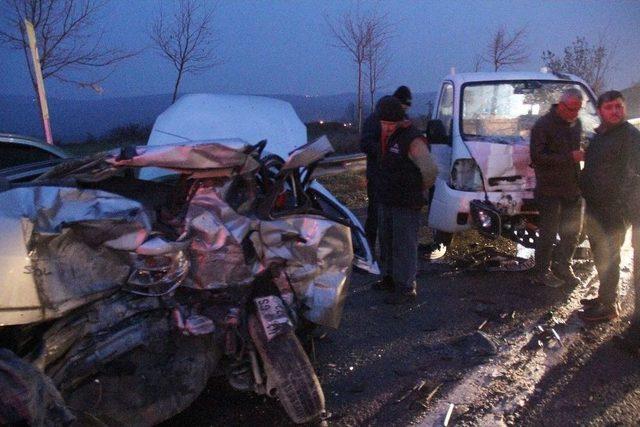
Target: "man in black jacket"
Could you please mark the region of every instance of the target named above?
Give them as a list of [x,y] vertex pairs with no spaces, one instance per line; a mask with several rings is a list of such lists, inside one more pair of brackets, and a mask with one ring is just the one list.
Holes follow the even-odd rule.
[[405,117],[400,101],[394,97],[384,97],[380,101],[381,134],[379,160],[380,181],[377,194],[380,205],[380,236],[381,260],[383,277],[390,277],[395,287],[395,294],[384,301],[391,304],[400,304],[412,301],[416,298],[416,285],[418,232],[420,221],[421,209],[426,200],[425,195],[434,184],[437,174],[437,167],[430,155],[426,139]]
[[[640,172],[640,132],[627,122],[623,95],[617,91],[609,91],[600,96],[597,103],[598,113],[601,119],[601,124],[587,150],[585,164],[581,179],[582,192],[586,202],[586,227],[600,284],[597,298],[583,301],[586,308],[580,315],[583,320],[592,321],[605,321],[614,319],[619,315],[617,306],[620,256],[621,247],[624,241],[626,232],[630,223],[637,227],[640,223],[636,206],[630,208],[630,199],[637,202],[638,188],[637,176]],[[634,270],[636,286],[636,305],[633,330],[640,329],[640,292],[637,274]],[[634,242],[635,256],[639,256],[637,237]]]
[[[360,147],[367,157],[366,165],[367,189],[368,204],[367,209],[367,217],[365,223],[365,234],[371,248],[374,253],[377,239],[379,205],[376,191],[380,178],[380,174],[378,162],[379,150],[379,142],[381,134],[380,120],[379,101],[373,113],[366,118],[363,124],[362,133],[360,141]],[[406,111],[410,108],[412,101],[412,97],[410,89],[405,86],[399,86],[394,93],[393,96],[399,100],[401,104],[406,118]]]
[[[531,132],[530,152],[532,163],[536,176],[535,197],[539,212],[539,236],[536,243],[535,256],[535,266],[532,277],[534,282],[551,287],[557,287],[567,284],[574,286],[581,283],[571,269],[571,261],[577,245],[582,225],[582,202],[579,186],[579,162],[583,160],[585,154],[580,148],[582,128],[578,115],[582,105],[583,96],[579,89],[571,88],[564,91],[558,104],[554,104],[549,112],[537,120]],[[559,233],[560,240],[554,250],[554,244]]]

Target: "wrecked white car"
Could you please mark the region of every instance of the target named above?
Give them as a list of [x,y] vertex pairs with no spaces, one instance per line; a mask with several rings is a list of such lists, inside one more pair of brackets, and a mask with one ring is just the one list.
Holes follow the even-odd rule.
[[[212,94],[190,94],[182,97],[159,116],[155,121],[147,146],[154,146],[172,144],[191,144],[212,139],[221,140],[238,138],[253,144],[264,140],[268,143],[262,157],[271,167],[278,168],[291,152],[307,142],[307,129],[288,102],[260,96]],[[379,271],[365,237],[363,228],[357,217],[321,184],[313,179],[326,174],[335,174],[350,169],[365,169],[364,155],[360,155],[333,156],[326,158],[314,169],[313,176],[306,176],[308,194],[323,211],[348,221],[352,231],[352,239],[354,247],[354,266],[376,275]],[[157,177],[160,172],[156,170],[144,170],[141,177]],[[288,185],[294,193],[296,189]]]
[[264,140],[252,145],[238,138],[130,148],[61,163],[31,182],[5,185],[0,193],[0,227],[3,231],[0,272],[0,423],[61,424],[69,421],[151,425],[167,419],[186,408],[202,391],[213,372],[224,372],[233,388],[276,396],[293,422],[302,423],[320,419],[325,409],[321,386],[295,332],[319,325],[338,327],[355,250],[364,249],[359,263],[374,270],[376,265],[366,263],[368,248],[366,241],[353,245],[361,227],[349,219],[353,216],[313,180],[315,175],[336,169],[338,161],[322,162],[332,149],[326,137],[305,145],[283,158],[265,153],[269,146]]

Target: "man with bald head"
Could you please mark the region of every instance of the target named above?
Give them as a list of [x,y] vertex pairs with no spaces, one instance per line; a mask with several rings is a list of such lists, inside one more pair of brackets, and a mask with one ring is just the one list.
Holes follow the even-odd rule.
[[[535,266],[532,273],[532,279],[534,283],[557,288],[564,285],[576,286],[581,282],[573,273],[571,263],[582,227],[582,200],[579,187],[580,161],[584,160],[584,154],[580,146],[582,127],[578,115],[582,105],[583,94],[576,87],[564,90],[558,103],[553,105],[548,113],[538,119],[531,131],[530,154],[536,178],[535,198],[539,213],[539,236],[536,243],[535,256]],[[557,234],[561,239],[555,247]]]

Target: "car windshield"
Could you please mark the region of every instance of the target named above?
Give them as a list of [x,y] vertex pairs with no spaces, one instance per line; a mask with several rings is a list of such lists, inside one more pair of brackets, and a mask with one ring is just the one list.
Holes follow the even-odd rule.
[[584,140],[591,135],[599,122],[593,100],[587,91],[581,84],[574,82],[528,80],[526,81],[469,83],[462,87],[461,131],[463,138],[502,143],[528,143],[531,129],[537,119],[548,112],[553,104],[557,103],[563,91],[569,88],[575,88],[583,92],[583,107],[578,115],[582,123]]

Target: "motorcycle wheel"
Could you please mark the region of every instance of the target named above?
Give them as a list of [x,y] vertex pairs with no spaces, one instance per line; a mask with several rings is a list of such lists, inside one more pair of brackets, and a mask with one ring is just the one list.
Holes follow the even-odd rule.
[[268,341],[260,322],[253,314],[249,318],[249,330],[252,338],[261,357],[267,378],[267,390],[270,395],[275,394],[291,420],[299,424],[318,420],[325,410],[325,399],[321,386],[314,369],[294,331],[288,331]]

